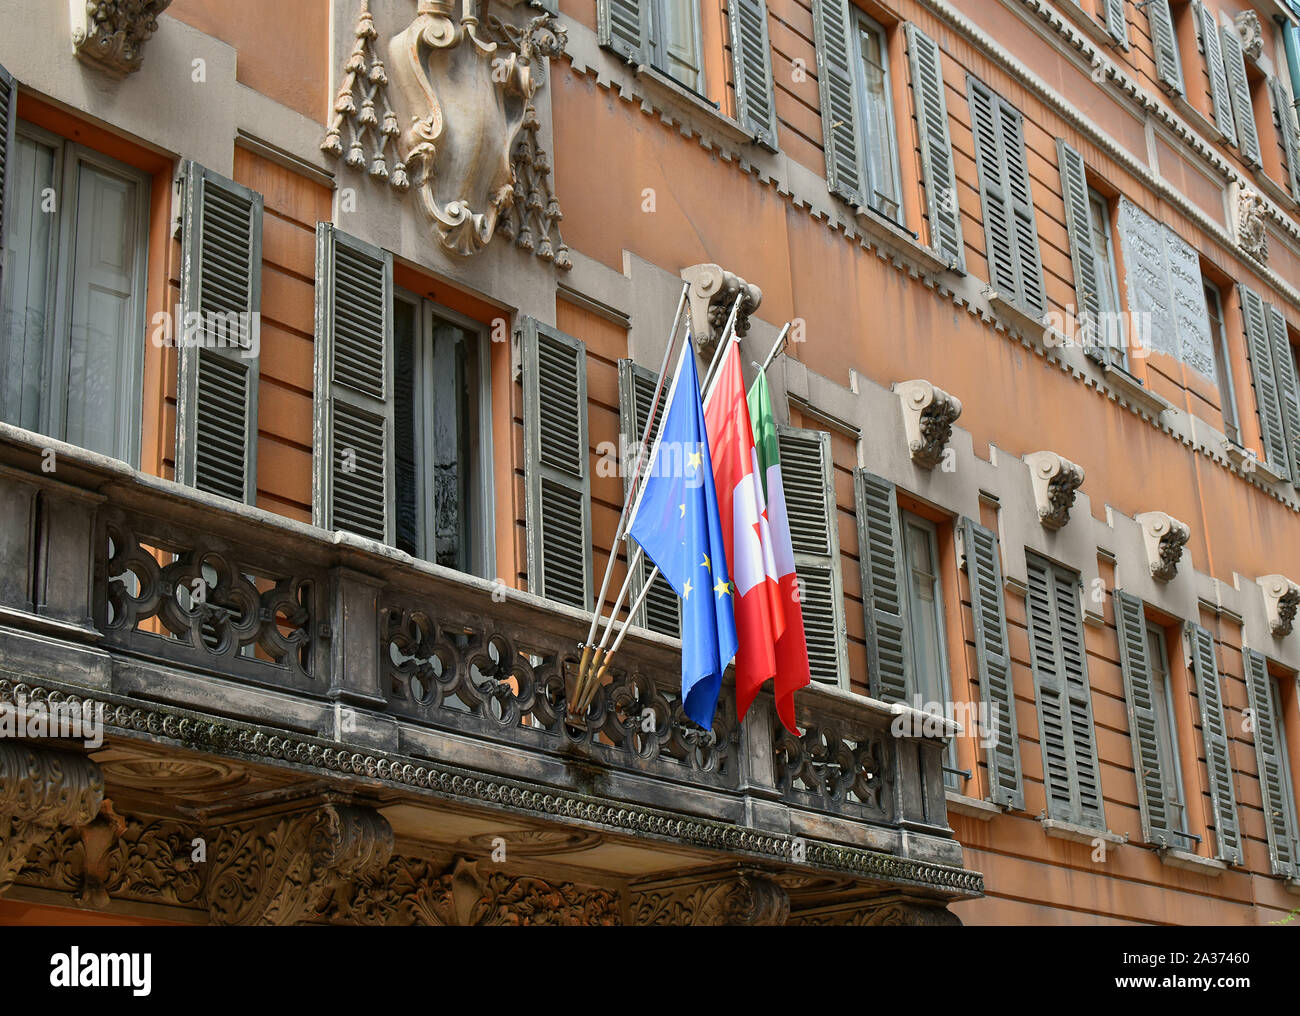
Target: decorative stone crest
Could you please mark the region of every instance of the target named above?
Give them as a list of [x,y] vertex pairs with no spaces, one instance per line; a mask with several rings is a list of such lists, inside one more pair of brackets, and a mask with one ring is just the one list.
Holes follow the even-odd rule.
[[716,873],[706,880],[691,877],[642,886],[630,902],[630,923],[637,925],[705,926],[780,926],[786,924],[790,911],[790,897],[787,889],[771,876],[760,871],[743,868],[719,877]]
[[1070,510],[1074,503],[1077,489],[1081,486],[1084,479],[1084,472],[1081,467],[1050,451],[1040,451],[1023,456],[1030,469],[1040,523],[1046,528],[1057,530],[1068,524]]
[[393,830],[385,818],[373,809],[328,803],[289,817],[278,816],[222,827],[210,849],[206,899],[212,923],[227,925],[288,925],[318,917],[334,895],[350,881],[382,869],[393,852]]
[[158,30],[158,16],[171,5],[172,0],[86,0],[78,5],[74,0],[72,34],[73,44],[78,57],[95,66],[118,75],[128,75],[142,66],[145,42]]
[[1233,21],[1236,30],[1240,38],[1244,56],[1251,60],[1258,60],[1262,54],[1264,42],[1263,30],[1258,14],[1254,11],[1242,11],[1234,16]]
[[692,333],[699,349],[706,352],[712,349],[721,338],[732,309],[738,297],[742,297],[735,325],[736,334],[742,337],[748,333],[750,317],[761,303],[762,290],[714,263],[703,263],[683,269],[680,276],[689,284],[688,297],[692,323]]
[[946,446],[951,437],[953,424],[961,414],[962,406],[959,400],[924,379],[897,382],[893,387],[902,404],[907,442],[912,461],[923,468],[932,469],[941,461]]
[[1151,575],[1156,581],[1167,582],[1174,578],[1185,546],[1190,538],[1190,528],[1185,524],[1163,512],[1153,511],[1137,515],[1135,519],[1142,529]]
[[1256,192],[1234,182],[1232,186],[1235,192],[1232,201],[1236,238],[1238,243],[1244,252],[1262,263],[1267,261],[1269,255],[1268,240],[1266,228],[1267,214],[1265,203],[1262,197]]
[[1275,574],[1261,577],[1257,580],[1263,591],[1267,617],[1271,633],[1276,637],[1283,637],[1291,634],[1298,607],[1300,607],[1300,586],[1283,575]]
[[52,838],[59,830],[89,824],[99,811],[104,791],[102,775],[97,764],[75,753],[36,748],[16,743],[0,743],[0,896],[11,887],[33,847]]

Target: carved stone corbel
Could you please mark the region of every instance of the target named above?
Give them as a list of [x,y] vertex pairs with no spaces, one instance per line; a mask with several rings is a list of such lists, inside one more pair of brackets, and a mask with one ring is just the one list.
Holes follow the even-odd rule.
[[82,755],[12,743],[0,745],[0,896],[9,890],[33,846],[52,837],[62,827],[86,825],[95,817],[103,800],[104,784],[99,766]]
[[790,911],[790,894],[776,879],[764,872],[742,868],[720,876],[716,873],[705,878],[689,877],[644,886],[633,896],[630,906],[630,923],[638,925],[707,926],[778,926],[786,924]]
[[1266,226],[1267,214],[1264,200],[1257,192],[1234,182],[1231,186],[1231,200],[1235,233],[1238,244],[1244,252],[1262,263],[1267,261],[1269,254],[1268,238]]
[[1242,11],[1234,16],[1233,21],[1234,26],[1240,38],[1244,56],[1253,61],[1258,61],[1263,51],[1264,39],[1262,27],[1258,14],[1254,11]]
[[393,831],[386,818],[370,808],[325,803],[302,813],[232,823],[217,830],[209,852],[210,869],[205,892],[210,918],[215,925],[290,925],[320,915],[335,894],[353,880],[382,870],[393,853]]
[[139,69],[143,60],[145,43],[158,29],[158,16],[171,5],[172,0],[86,0],[72,3],[72,40],[77,56],[88,63],[116,75],[125,76]]
[[1279,574],[1274,574],[1261,577],[1256,580],[1263,590],[1267,618],[1271,633],[1276,637],[1283,637],[1291,634],[1298,607],[1300,607],[1300,585]]
[[761,304],[762,289],[713,263],[704,263],[684,268],[681,273],[682,279],[689,282],[688,301],[693,326],[692,333],[698,349],[707,353],[713,349],[721,338],[732,309],[738,297],[743,295],[735,326],[736,335],[743,337],[748,333],[750,316]]
[[893,388],[902,403],[907,443],[912,461],[923,468],[932,469],[941,461],[946,446],[951,437],[953,424],[963,411],[960,400],[925,380],[918,379],[895,383]]
[[1025,455],[1023,459],[1030,469],[1035,499],[1040,523],[1046,528],[1058,530],[1068,523],[1070,510],[1074,503],[1077,490],[1084,481],[1084,469],[1052,451],[1040,451]]
[[1190,527],[1164,512],[1153,511],[1137,515],[1135,519],[1142,529],[1151,575],[1156,580],[1166,582],[1174,579],[1185,546],[1190,538]]

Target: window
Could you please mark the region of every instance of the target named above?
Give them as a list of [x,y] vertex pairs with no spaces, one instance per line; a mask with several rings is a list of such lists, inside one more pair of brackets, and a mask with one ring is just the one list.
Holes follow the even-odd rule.
[[881,26],[859,12],[857,20],[858,44],[858,90],[863,136],[864,171],[869,205],[895,221],[900,217],[899,177],[888,63],[886,34]]
[[0,415],[7,422],[135,464],[139,456],[140,402],[145,326],[145,276],[148,204],[145,177],[133,169],[32,126],[20,124],[11,161],[13,175],[0,320]]
[[1221,406],[1225,437],[1240,446],[1241,440],[1223,313],[1221,296],[1217,287],[1208,282],[1203,285],[1215,353]]
[[[923,708],[940,708],[952,699],[948,671],[944,631],[944,617],[941,585],[937,567],[938,559],[937,534],[935,524],[904,511],[902,521],[912,657],[913,661],[913,680],[908,697],[910,703],[919,696]],[[956,769],[956,738],[948,743],[946,766]],[[956,773],[945,772],[945,785],[958,790]]]
[[702,68],[700,15],[697,0],[649,0],[649,46],[652,65],[693,91],[702,93],[704,86]]
[[1258,776],[1272,871],[1273,875],[1294,878],[1300,870],[1300,845],[1297,841],[1297,813],[1286,732],[1286,714],[1284,709],[1287,699],[1270,673],[1267,659],[1257,651],[1247,648],[1243,650],[1249,705],[1254,715],[1254,739]]
[[1300,380],[1297,376],[1296,362],[1285,319],[1279,310],[1245,285],[1238,286],[1251,373],[1261,430],[1264,457],[1270,469],[1283,479],[1300,484]]
[[1169,828],[1176,833],[1185,830],[1184,796],[1177,747],[1177,729],[1170,686],[1170,669],[1164,628],[1154,622],[1147,621],[1146,631],[1151,672],[1152,710],[1156,724],[1155,739],[1161,762],[1164,804],[1168,816]]
[[1111,361],[1127,368],[1128,360],[1119,293],[1118,279],[1110,221],[1110,203],[1104,196],[1089,188],[1090,225],[1095,263],[1100,318],[1098,322],[1100,340],[1106,344]]
[[1291,770],[1291,757],[1287,739],[1283,701],[1280,683],[1270,677],[1268,685],[1272,698],[1272,714],[1276,722],[1278,771],[1282,806],[1276,809],[1280,814],[1274,816],[1274,824],[1278,827],[1278,837],[1287,836],[1290,842],[1278,854],[1292,859],[1292,875],[1294,876],[1300,856],[1300,828],[1297,823],[1295,790]]
[[491,555],[486,533],[491,516],[485,485],[490,474],[487,443],[481,437],[487,425],[486,409],[488,404],[485,339],[482,329],[412,295],[401,291],[394,298],[394,452],[396,480],[398,548],[417,557],[460,571],[488,576]]

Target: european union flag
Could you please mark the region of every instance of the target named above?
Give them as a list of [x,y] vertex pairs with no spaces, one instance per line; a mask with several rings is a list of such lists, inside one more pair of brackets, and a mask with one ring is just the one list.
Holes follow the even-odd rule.
[[693,347],[689,334],[669,392],[657,442],[653,449],[629,526],[629,533],[682,599],[682,691],[686,715],[702,726],[711,729],[723,673],[738,649],[730,582]]

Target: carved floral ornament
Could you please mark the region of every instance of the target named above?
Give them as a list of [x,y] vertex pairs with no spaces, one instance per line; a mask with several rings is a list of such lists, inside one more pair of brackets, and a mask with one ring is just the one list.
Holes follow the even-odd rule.
[[124,75],[138,70],[143,62],[143,47],[158,28],[158,16],[171,5],[172,0],[87,0],[79,4],[74,0],[72,7],[72,36],[74,48],[79,57],[94,65],[114,73]]
[[1291,634],[1297,611],[1300,606],[1300,585],[1279,573],[1261,577],[1257,580],[1263,591],[1267,620],[1272,634],[1276,637],[1283,637]]
[[1074,503],[1077,491],[1084,479],[1084,469],[1056,453],[1049,451],[1040,451],[1023,457],[1030,470],[1039,520],[1044,527],[1055,530],[1061,528],[1068,523],[1070,510]]
[[942,459],[955,422],[962,412],[961,401],[924,379],[897,382],[892,388],[900,399],[904,415],[905,433],[911,458],[914,463],[926,469],[933,469]]
[[1166,582],[1174,578],[1185,547],[1190,537],[1190,528],[1184,523],[1163,512],[1154,511],[1136,515],[1135,520],[1141,526],[1151,574],[1155,580]]
[[1254,11],[1242,11],[1234,16],[1233,20],[1235,28],[1240,38],[1244,55],[1247,59],[1258,60],[1262,54],[1264,42],[1263,30],[1258,13]]
[[762,292],[759,287],[714,263],[703,263],[684,268],[681,273],[682,279],[689,283],[688,295],[693,334],[700,349],[706,353],[713,348],[721,337],[737,299],[741,297],[735,325],[736,335],[743,337],[748,333],[750,318],[762,301]]
[[1256,192],[1239,184],[1233,184],[1232,204],[1236,238],[1243,251],[1261,262],[1266,262],[1269,256],[1268,239],[1266,227],[1267,211],[1263,198]]
[[498,230],[518,247],[567,270],[572,263],[558,228],[563,214],[552,188],[550,155],[541,144],[541,125],[534,99],[545,78],[546,58],[563,54],[567,31],[547,12],[519,23],[481,16],[488,0],[467,0],[458,14],[452,0],[418,0],[415,19],[382,47],[368,0],[361,0],[355,31],[356,42],[345,64],[333,119],[320,148],[400,192],[412,192],[445,250],[466,257],[482,252]]

